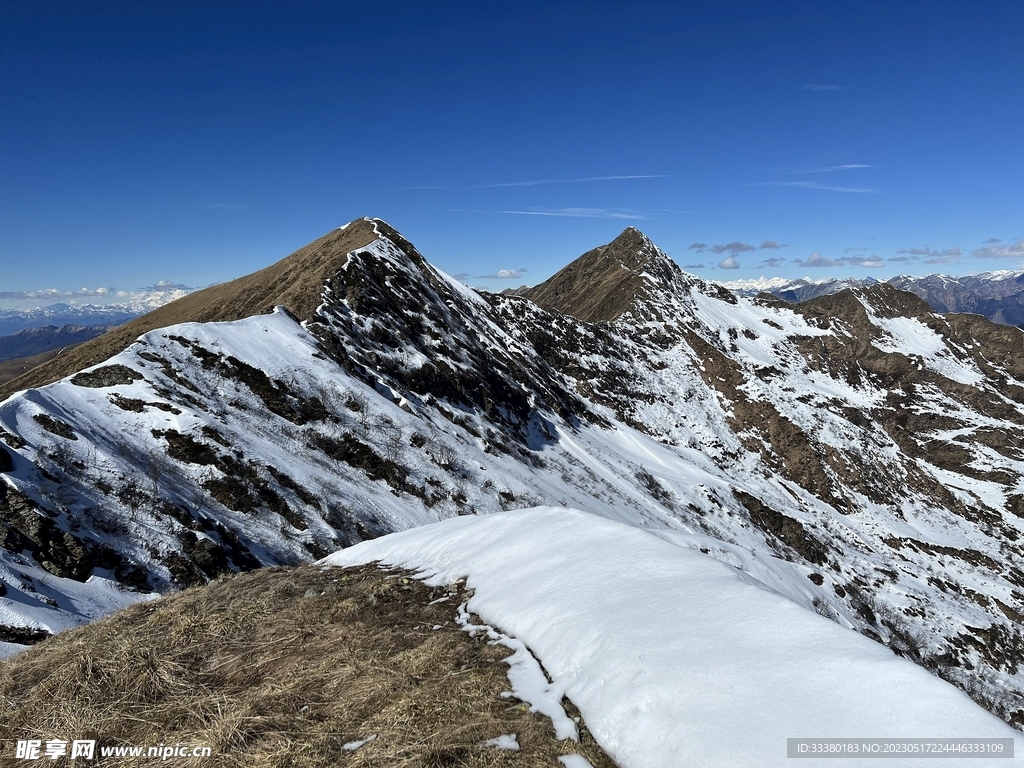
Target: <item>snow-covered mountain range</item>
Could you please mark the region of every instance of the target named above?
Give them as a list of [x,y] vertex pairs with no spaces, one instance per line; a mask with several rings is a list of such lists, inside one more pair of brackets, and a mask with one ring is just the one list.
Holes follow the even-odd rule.
[[[922,277],[901,275],[888,279],[887,283],[901,290],[913,293],[926,301],[934,311],[979,314],[997,323],[1024,327],[1024,271],[999,270],[964,276],[928,275]],[[790,302],[798,302],[838,292],[847,288],[867,288],[880,282],[873,278],[834,278],[816,281],[806,277],[793,280],[778,277],[761,279],[726,281],[719,283],[738,295],[751,296],[766,292]]]
[[1021,331],[974,315],[937,315],[918,297],[881,283],[790,305],[775,299],[742,296],[683,272],[643,234],[632,228],[522,295],[481,294],[442,274],[386,222],[364,219],[329,234],[267,271],[181,300],[174,325],[153,321],[116,350],[104,336],[78,349],[103,361],[77,372],[49,367],[0,404],[0,580],[0,640],[21,644],[85,621],[155,592],[196,584],[225,571],[317,559],[354,542],[448,518],[543,505],[569,507],[642,529],[736,569],[744,578],[884,645],[953,683],[1019,729],[1024,723],[1024,569],[1024,360]]
[[188,291],[181,289],[150,291],[146,296],[128,301],[108,304],[76,304],[57,303],[30,309],[0,309],[0,337],[28,329],[50,326],[110,326],[119,325],[187,295]]

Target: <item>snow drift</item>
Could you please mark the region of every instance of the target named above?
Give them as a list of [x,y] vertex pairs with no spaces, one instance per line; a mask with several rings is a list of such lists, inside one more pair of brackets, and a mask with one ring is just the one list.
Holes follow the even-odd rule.
[[787,737],[894,737],[1011,737],[1016,733],[950,685],[876,643],[801,608],[740,571],[693,550],[681,548],[649,532],[572,509],[544,507],[479,517],[453,519],[365,542],[327,557],[322,563],[344,567],[374,562],[420,570],[427,583],[444,584],[465,578],[474,592],[467,609],[526,643],[552,677],[554,687],[576,704],[601,746],[624,768],[784,764]]

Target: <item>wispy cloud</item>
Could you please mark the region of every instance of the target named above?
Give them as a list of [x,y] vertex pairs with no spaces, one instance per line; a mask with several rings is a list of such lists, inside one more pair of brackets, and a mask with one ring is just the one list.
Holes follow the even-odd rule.
[[582,183],[606,181],[669,178],[666,174],[632,174],[628,175],[596,176],[573,179],[550,179],[495,183],[470,187],[478,189],[535,186],[544,185]]
[[762,261],[761,264],[767,266],[775,268],[787,260],[786,259],[776,258],[773,257]]
[[517,215],[526,215],[556,217],[587,218],[602,218],[640,220],[651,220],[652,216],[642,213],[626,209],[590,208],[571,208],[520,210],[476,210],[475,213],[493,213]]
[[862,247],[849,247],[844,250],[845,253],[862,252],[866,252],[868,248]]
[[1002,242],[1001,239],[997,238],[988,238],[990,239],[984,241],[984,245],[989,245],[998,243]]
[[903,263],[917,260],[917,257],[901,256],[897,256],[895,257],[891,257],[887,260],[890,262],[896,262]]
[[808,181],[769,181],[755,183],[754,186],[780,186],[822,190],[847,193],[879,194],[879,190],[872,188],[848,187],[831,185]]
[[516,269],[498,269],[495,273],[487,275],[478,275],[476,279],[484,279],[505,280],[520,279],[525,272],[529,270],[525,268],[520,268]]
[[843,86],[832,84],[809,84],[801,87],[799,90],[804,91],[835,91],[843,89]]
[[875,166],[867,165],[860,163],[848,163],[845,165],[829,165],[822,168],[809,168],[803,171],[786,171],[787,175],[798,176],[805,173],[834,173],[837,171],[854,171],[866,168],[872,168]]
[[[1019,258],[1024,257],[1024,240],[1019,240],[1016,243],[1002,246],[990,245],[987,247],[975,249],[971,254],[978,258]],[[997,240],[995,242],[1002,242]]]
[[820,252],[812,252],[806,260],[802,260],[796,259],[795,262],[803,267],[837,267],[846,265],[846,261],[842,259],[837,259],[833,260],[823,256]]
[[767,249],[774,250],[783,248],[788,247],[788,244],[782,243],[781,244],[776,241],[772,240],[767,240],[762,242],[759,248],[763,250]]
[[703,269],[707,266],[702,262],[700,263],[687,264],[682,268],[687,269]]
[[826,173],[842,171],[872,168],[872,165],[864,164],[844,164],[840,165],[830,166],[803,170],[786,172],[790,175],[812,174],[819,173]]
[[671,178],[671,175],[663,174],[629,174],[621,175],[597,176],[567,179],[563,178],[500,182],[486,184],[465,186],[440,186],[426,185],[398,187],[398,189],[409,190],[475,190],[565,184],[574,184],[594,182]]

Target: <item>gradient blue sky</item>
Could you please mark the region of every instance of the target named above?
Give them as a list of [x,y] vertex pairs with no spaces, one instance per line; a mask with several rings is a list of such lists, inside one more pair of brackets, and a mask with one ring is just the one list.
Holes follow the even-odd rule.
[[334,227],[362,215],[382,216],[404,233],[434,264],[472,284],[496,288],[541,281],[576,256],[635,224],[690,271],[711,278],[952,273],[1024,268],[1024,2],[1003,2],[413,3],[7,2],[0,5],[0,295],[9,306],[22,291],[144,287],[163,281],[198,286],[237,277],[273,262]]

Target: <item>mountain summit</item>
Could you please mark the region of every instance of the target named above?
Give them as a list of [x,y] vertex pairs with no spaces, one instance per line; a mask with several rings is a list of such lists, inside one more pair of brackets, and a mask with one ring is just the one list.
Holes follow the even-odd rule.
[[621,316],[636,299],[646,294],[652,285],[666,285],[682,274],[677,265],[640,231],[632,226],[627,228],[612,242],[587,252],[539,285],[516,292],[544,308],[557,311],[587,322],[612,321]]
[[310,320],[321,300],[321,289],[328,279],[340,270],[349,253],[370,243],[377,237],[374,221],[364,217],[332,231],[305,246],[272,266],[240,278],[191,293],[71,350],[57,358],[34,368],[0,388],[0,397],[5,397],[18,390],[41,386],[100,362],[125,349],[141,335],[155,329],[186,322],[218,322],[238,320],[270,311],[277,305],[284,306],[301,320]]

